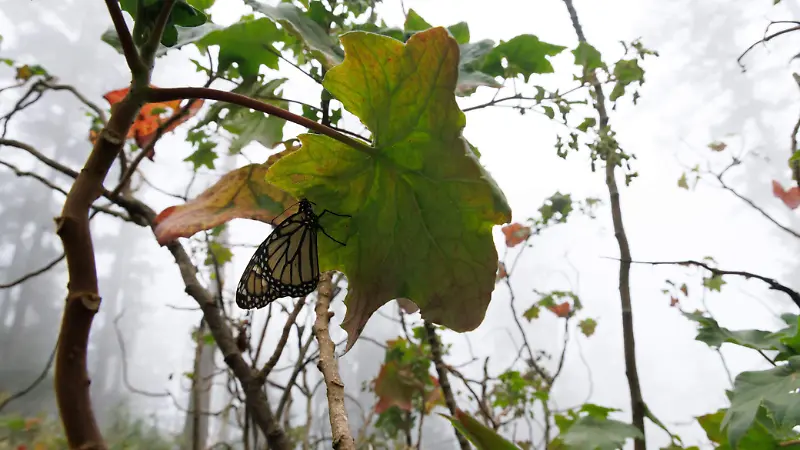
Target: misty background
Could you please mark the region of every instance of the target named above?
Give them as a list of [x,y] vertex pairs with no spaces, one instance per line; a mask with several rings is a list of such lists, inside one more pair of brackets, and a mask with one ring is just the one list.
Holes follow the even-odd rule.
[[[800,6],[787,0],[774,7],[771,1],[574,1],[588,39],[609,63],[624,55],[619,41],[638,39],[661,55],[643,62],[646,80],[636,107],[625,97],[610,117],[622,149],[637,156],[632,165],[641,175],[621,191],[623,216],[634,260],[669,261],[713,256],[720,268],[756,272],[798,289],[798,242],[708,178],[694,191],[678,189],[680,173],[696,164],[720,171],[734,155],[748,154],[744,164],[730,171],[726,181],[788,227],[800,230],[797,215],[772,196],[771,182],[793,183],[786,162],[800,91],[791,74],[800,34],[788,34],[756,48],[744,58],[744,74],[735,59],[763,34],[768,21],[800,18]],[[505,192],[517,222],[535,215],[543,200],[557,191],[604,200],[594,220],[579,216],[534,238],[511,282],[524,309],[538,299],[533,290],[573,289],[583,300],[585,316],[598,320],[597,333],[589,339],[573,332],[563,374],[554,390],[554,399],[562,409],[587,401],[624,410],[613,417],[630,421],[622,346],[617,262],[602,257],[618,257],[602,172],[590,172],[586,149],[561,160],[553,149],[559,126],[537,114],[522,115],[509,108],[488,108],[467,113],[466,137],[482,154],[481,161]],[[108,417],[120,403],[168,432],[182,433],[186,412],[190,382],[180,374],[194,370],[195,346],[190,333],[202,316],[185,292],[172,256],[157,244],[149,230],[99,214],[92,222],[103,303],[92,329],[89,364],[94,401],[100,417]],[[729,278],[721,293],[702,293],[702,272],[695,269],[633,265],[631,281],[638,364],[644,399],[653,413],[689,444],[710,448],[694,417],[725,407],[729,381],[717,353],[695,340],[695,325],[681,316],[662,292],[666,279],[689,284],[690,300],[681,303],[685,310],[707,307],[724,327],[778,329],[782,312],[798,312],[791,302],[758,282]],[[105,109],[104,92],[128,86],[129,76],[123,57],[99,39],[111,23],[101,1],[0,0],[0,55],[40,65]],[[63,261],[45,275],[0,293],[0,390],[15,392],[40,374],[52,352],[64,303],[66,271]],[[28,178],[19,178],[3,168],[0,173],[0,284],[48,264],[62,252],[52,221],[60,212],[63,196]],[[404,4],[436,26],[468,21],[472,41],[507,39],[528,32],[547,42],[573,47],[578,43],[563,2],[406,0]],[[12,120],[7,137],[28,143],[73,168],[81,167],[90,149],[86,108],[67,92],[49,92],[44,99]],[[455,366],[471,358],[467,339],[475,356],[492,355],[492,367],[505,368],[516,356],[517,345],[505,330],[511,322],[508,289],[498,284],[483,324],[470,334],[443,333],[443,340],[452,345],[448,362]],[[148,181],[164,191],[182,193],[192,176],[191,164],[182,160],[191,152],[182,132],[165,136],[157,145],[155,161],[141,165]],[[373,405],[370,393],[359,393],[361,383],[375,378],[384,350],[363,339],[339,363],[348,392],[358,397],[366,410]],[[189,47],[171,52],[157,62],[153,83],[160,87],[200,85],[205,81],[189,60],[200,53]],[[189,197],[199,194],[228,170],[274,153],[254,143],[239,157],[220,156],[216,170],[199,169]],[[526,328],[533,347],[557,353],[563,341],[562,323],[545,314]],[[55,410],[51,377],[6,410],[28,414]],[[283,62],[284,97],[317,104],[319,88]],[[397,312],[391,301],[368,324],[363,334],[381,343],[400,334],[396,323],[385,318]],[[268,235],[268,225],[237,219],[228,229],[231,243],[257,244]],[[538,76],[532,82],[548,87],[571,87],[572,54],[565,52],[552,59],[557,74]],[[723,345],[722,350],[732,373],[769,367],[758,354]],[[68,186],[70,181],[15,149],[2,147],[2,158]],[[445,448],[455,440],[444,419],[430,417],[425,448]],[[212,11],[214,22],[227,25],[251,10],[237,0],[218,0]],[[254,249],[236,246],[233,264],[228,266],[226,292],[230,294]],[[139,196],[157,211],[180,202],[143,184]],[[377,10],[390,26],[403,24],[400,1],[386,1]],[[128,383],[140,390],[175,397],[133,394],[123,381],[123,361],[114,326],[116,318],[124,340]],[[340,296],[334,304],[333,339],[338,342],[346,336],[338,326],[346,311]],[[230,432],[223,417],[212,417],[209,445]],[[458,101],[462,108],[489,101],[495,91],[481,87],[476,95]],[[322,388],[315,399],[316,427],[328,427]],[[648,423],[648,446],[668,444],[667,434]],[[207,408],[216,412],[225,402],[224,388],[216,389]],[[716,139],[729,144],[720,155],[705,146]],[[18,94],[3,92],[0,103],[4,112]],[[304,131],[289,123],[283,133],[286,139]],[[494,231],[501,258],[505,247],[498,226]],[[480,363],[462,368],[464,373],[479,373]],[[288,362],[298,347],[290,342],[285,357]],[[350,423],[356,425],[361,412],[355,407]],[[5,72],[3,86],[12,83],[13,73]],[[263,309],[254,314],[256,324],[265,319]],[[269,330],[278,338],[282,322]],[[225,366],[217,352],[217,367]]]

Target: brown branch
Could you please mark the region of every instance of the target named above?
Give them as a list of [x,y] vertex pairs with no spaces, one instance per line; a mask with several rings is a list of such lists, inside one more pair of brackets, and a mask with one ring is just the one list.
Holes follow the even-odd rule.
[[[636,361],[635,340],[630,285],[631,252],[623,222],[620,197],[615,175],[616,162],[614,153],[609,152],[606,159],[605,176],[610,199],[613,225],[621,257],[619,272],[619,286],[622,316],[624,356],[630,395],[632,424],[641,431],[641,437],[634,441],[634,450],[646,450],[644,420],[646,412],[646,406],[642,396]],[[592,75],[591,82],[595,95],[594,106],[598,113],[599,119],[599,130],[602,136],[608,133],[609,117],[606,108],[604,91],[596,76]],[[573,27],[580,42],[587,42],[572,0],[563,0],[568,11]]]
[[333,313],[329,309],[332,293],[331,272],[326,272],[320,277],[317,302],[315,306],[316,319],[313,328],[320,350],[320,357],[318,363],[318,368],[323,375],[325,381],[328,404],[328,408],[333,440],[332,445],[335,450],[355,450],[355,443],[350,430],[344,401],[345,397],[344,390],[344,385],[340,377],[335,352],[335,345],[330,336],[328,327]]
[[[701,267],[709,271],[714,275],[727,275],[740,276],[748,279],[753,278],[761,281],[767,284],[769,289],[782,292],[789,296],[792,301],[800,308],[800,293],[780,283],[774,279],[744,271],[732,271],[713,268],[706,263],[694,260],[672,261],[640,261],[632,260],[628,263],[638,264],[661,265],[679,265],[683,266],[692,265]],[[610,259],[617,259],[615,258],[607,258]]]
[[237,93],[222,91],[216,89],[195,87],[186,87],[182,88],[156,88],[150,89],[147,95],[147,102],[166,102],[181,99],[192,99],[199,98],[226,102],[239,105],[289,121],[334,139],[358,150],[372,154],[374,150],[364,142],[354,139],[329,127],[304,117],[300,116],[278,107]]
[[752,208],[758,212],[764,217],[782,230],[800,239],[800,233],[797,232],[781,224],[763,209],[757,205],[751,200],[742,195],[722,180],[726,172],[731,168],[741,163],[740,159],[734,159],[724,170],[719,173],[708,172],[716,177],[721,187],[730,192],[735,196],[746,203]]
[[[58,192],[66,196],[68,193],[62,188],[43,176],[29,171],[23,171],[14,165],[0,160],[0,164],[8,168],[15,173],[16,176],[21,177],[28,177],[33,178],[40,182],[49,188]],[[92,209],[121,219],[126,221],[130,221],[130,217],[123,213],[116,211],[104,206],[92,205]]]
[[0,411],[2,411],[9,403],[26,395],[42,382],[50,370],[52,366],[58,345],[58,343],[56,342],[44,368],[37,378],[29,385],[23,389],[0,401]]
[[4,145],[14,147],[25,151],[50,167],[73,178],[78,178],[78,172],[73,169],[62,164],[61,163],[46,156],[31,146],[25,143],[16,140],[0,138],[0,146]]
[[[435,326],[426,320],[424,326],[429,344],[431,348],[432,359],[434,363],[439,379],[439,383],[445,399],[445,402],[452,416],[455,417],[458,409],[448,378],[448,373],[447,368],[443,360],[442,348],[436,332]],[[461,450],[470,450],[471,447],[465,437],[453,428]]]
[[108,11],[111,18],[120,41],[121,46],[128,66],[132,73],[141,73],[147,70],[142,61],[136,48],[122,12],[118,0],[105,0]]
[[49,89],[57,91],[65,90],[71,93],[82,103],[94,111],[98,116],[104,125],[107,123],[107,117],[104,111],[96,104],[89,100],[74,87],[70,85],[58,84],[52,84],[45,80],[41,84]]
[[0,284],[0,289],[5,289],[10,288],[25,282],[30,279],[42,274],[46,272],[55,266],[65,258],[65,254],[62,254],[43,267],[27,274],[11,282],[3,284]]
[[[741,61],[744,57],[748,53],[759,44],[763,43],[765,44],[771,40],[784,34],[800,30],[800,25],[799,25],[774,33],[763,38],[749,46],[737,59],[737,62],[741,68],[743,72],[747,70]],[[771,22],[767,27],[767,29],[772,25],[779,22]]]
[[[223,356],[225,362],[240,382],[245,395],[246,404],[254,420],[266,437],[271,449],[278,450],[291,450],[291,445],[289,439],[279,425],[270,408],[267,396],[251,367],[247,364],[236,344],[234,336],[228,326],[212,293],[202,286],[197,277],[197,270],[190,257],[179,241],[174,241],[166,245],[179,267],[186,292],[198,303],[213,337]],[[130,197],[121,197],[116,200],[120,205],[128,210],[131,215],[140,215],[145,217],[154,233],[153,221],[157,213],[143,203]]]
[[281,396],[276,410],[276,414],[279,418],[286,412],[292,388],[296,384],[296,379],[308,363],[314,359],[310,357],[305,359],[305,356],[309,351],[311,344],[314,340],[314,333],[310,333],[306,341],[300,349],[298,357],[288,381],[287,382],[287,388]]
[[[176,0],[165,0],[151,31],[148,40],[141,46],[141,60],[148,70],[152,70],[157,50],[158,50],[163,33],[167,25]],[[132,69],[132,73],[136,76],[137,72]]]
[[257,378],[263,383],[269,374],[278,362],[285,347],[288,341],[289,334],[292,326],[295,322],[306,301],[306,297],[301,297],[297,302],[294,308],[288,317],[284,325],[281,336],[278,342],[274,353],[259,373]]

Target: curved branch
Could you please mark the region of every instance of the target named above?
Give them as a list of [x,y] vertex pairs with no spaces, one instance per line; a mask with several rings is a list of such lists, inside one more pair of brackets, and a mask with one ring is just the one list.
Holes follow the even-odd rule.
[[[741,61],[744,57],[748,53],[759,44],[768,42],[771,40],[784,34],[800,30],[800,23],[799,25],[768,35],[756,42],[751,45],[737,58],[737,62],[741,68],[743,72],[747,70]],[[785,21],[779,22],[771,22],[767,27],[767,31],[770,26],[776,23],[784,23]],[[791,23],[797,23],[796,21]]]
[[0,401],[0,411],[2,411],[9,403],[26,395],[31,391],[39,384],[43,381],[52,366],[58,345],[57,341],[44,368],[40,374],[30,385],[18,392]]
[[129,69],[134,73],[146,70],[134,43],[130,32],[128,28],[121,10],[118,0],[105,0],[108,11],[111,18],[120,41],[121,46]]
[[[680,265],[685,266],[692,265],[701,267],[716,275],[727,275],[740,276],[747,279],[752,278],[759,280],[767,284],[769,289],[782,292],[789,296],[792,301],[800,308],[800,293],[784,285],[773,279],[756,274],[744,271],[732,271],[713,268],[706,263],[694,260],[672,261],[642,261],[630,260],[629,263],[637,264],[662,265]],[[606,257],[608,259],[619,259]]]
[[265,103],[240,94],[208,88],[192,87],[182,88],[151,88],[146,95],[148,102],[166,102],[181,99],[192,99],[199,98],[226,102],[235,104],[278,117],[297,124],[311,130],[332,138],[357,150],[372,154],[374,149],[362,141],[352,138],[329,127],[304,117],[295,114],[271,104]]
[[43,267],[35,271],[28,273],[17,279],[11,282],[3,284],[0,284],[0,289],[5,289],[10,288],[23,283],[28,280],[44,273],[56,266],[60,262],[65,259],[65,255],[63,252],[62,254]]

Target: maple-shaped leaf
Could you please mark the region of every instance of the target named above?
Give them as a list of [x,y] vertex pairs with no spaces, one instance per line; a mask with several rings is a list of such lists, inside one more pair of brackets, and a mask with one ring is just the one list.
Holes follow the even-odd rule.
[[430,410],[434,405],[442,403],[443,399],[437,378],[426,374],[429,380],[423,380],[418,377],[409,365],[394,361],[387,361],[381,368],[375,382],[374,392],[378,399],[374,409],[376,413],[381,414],[389,408],[395,406],[405,411],[411,411],[413,407],[412,401],[414,397],[425,393],[426,410]]
[[273,221],[297,201],[287,193],[265,181],[265,175],[269,167],[283,155],[296,151],[296,148],[289,148],[283,152],[273,155],[263,164],[251,164],[227,173],[218,181],[194,199],[182,205],[172,206],[162,211],[156,218],[154,232],[160,245],[164,245],[180,237],[189,237],[200,231],[207,230],[236,218],[244,218],[268,222]]
[[800,206],[800,187],[796,186],[791,187],[788,191],[784,189],[780,183],[774,180],[772,182],[773,191],[773,195],[778,198],[788,207],[793,210]]
[[261,65],[277,70],[278,68],[279,53],[272,45],[277,42],[283,42],[287,39],[284,30],[280,29],[270,20],[266,18],[254,19],[247,17],[223,29],[212,31],[194,43],[203,53],[207,52],[208,46],[219,45],[218,71],[223,72],[236,63],[239,74],[246,78],[256,76],[259,72]]
[[[501,76],[511,78],[521,74],[527,83],[532,74],[552,73],[554,69],[547,57],[554,56],[563,51],[566,47],[551,44],[539,40],[536,36],[529,34],[525,34],[514,37],[507,42],[502,42],[494,48],[487,56],[482,67],[482,71],[493,76]],[[503,67],[502,62],[504,58],[508,66]]]
[[[202,108],[204,101],[200,99],[188,100],[188,107],[185,113],[171,122],[170,118],[181,110],[181,100],[165,102],[148,103],[142,106],[136,119],[128,131],[126,138],[133,138],[140,148],[147,148],[156,137],[157,129],[170,120],[170,125],[164,129],[163,133],[170,132],[191,118]],[[112,107],[123,99],[129,91],[129,87],[108,92],[103,96]],[[97,133],[90,133],[90,140],[94,143],[97,138]],[[147,155],[152,161],[154,154],[154,150]]]
[[760,330],[732,330],[719,326],[717,321],[700,313],[687,313],[683,312],[684,317],[698,323],[698,333],[695,340],[703,342],[711,347],[718,348],[724,343],[730,343],[758,350],[777,350],[781,349],[781,336],[771,332]]
[[629,424],[610,419],[603,419],[593,415],[587,415],[576,420],[559,438],[572,450],[616,450],[622,447],[627,439],[639,438],[643,435],[637,428]]
[[505,237],[506,246],[510,248],[515,246],[527,240],[531,233],[531,228],[518,223],[515,223],[501,227],[501,230]]
[[578,325],[582,333],[587,337],[589,337],[593,335],[595,331],[597,326],[597,322],[592,318],[588,318],[580,321]]
[[439,414],[450,421],[454,428],[479,450],[520,450],[517,446],[512,443],[468,414],[457,408],[455,417]]
[[493,292],[498,259],[492,236],[492,226],[509,222],[512,214],[503,193],[480,163],[461,134],[466,120],[453,95],[457,75],[458,45],[441,27],[414,34],[405,45],[397,40],[372,33],[352,32],[340,36],[346,52],[344,62],[327,72],[323,86],[367,126],[374,136],[373,145],[354,148],[323,135],[301,134],[302,149],[279,160],[268,172],[268,181],[299,198],[305,198],[330,211],[351,217],[326,217],[321,224],[331,236],[342,236],[345,247],[326,238],[319,238],[320,270],[339,270],[348,277],[347,313],[341,326],[348,332],[347,351],[351,348],[371,315],[386,302],[399,297],[409,298],[420,307],[422,318],[460,332],[472,330],[481,324]]
[[764,371],[749,371],[740,373],[735,379],[734,388],[730,396],[731,404],[722,421],[721,427],[727,429],[727,436],[732,448],[737,449],[737,445],[757,418],[760,408],[764,407],[778,428],[785,430],[790,429],[800,424],[800,395],[796,392],[800,387],[800,356],[795,356],[788,359],[786,364]]
[[559,317],[562,318],[568,317],[571,311],[571,306],[569,302],[564,302],[554,305],[548,307],[549,310]]
[[[765,410],[761,408],[757,417],[761,423],[757,425],[749,427],[746,432],[738,441],[735,448],[739,450],[760,450],[769,449],[780,450],[784,448],[791,450],[792,446],[780,446],[781,441],[771,434],[768,427],[762,426],[766,415]],[[705,432],[709,440],[719,445],[715,448],[719,450],[731,450],[732,446],[728,438],[728,434],[724,432],[721,425],[728,410],[724,408],[712,413],[697,417],[698,422]]]

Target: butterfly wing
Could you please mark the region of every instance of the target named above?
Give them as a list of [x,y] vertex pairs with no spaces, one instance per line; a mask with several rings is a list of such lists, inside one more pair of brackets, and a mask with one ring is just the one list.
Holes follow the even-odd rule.
[[236,301],[239,307],[245,309],[262,308],[278,298],[285,297],[301,297],[313,292],[319,282],[319,273],[317,249],[317,218],[309,205],[305,205],[301,202],[300,211],[281,222],[258,248],[251,259],[237,287]]

